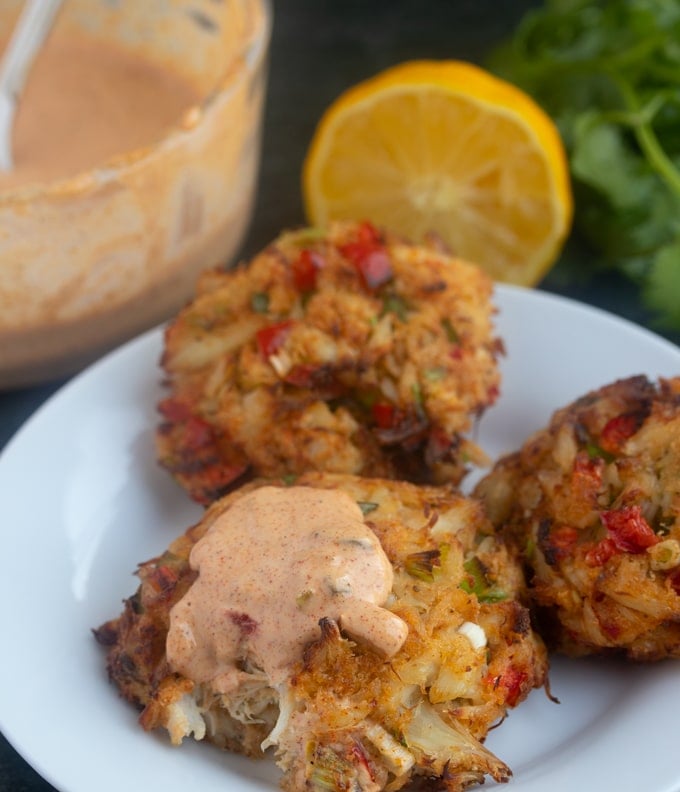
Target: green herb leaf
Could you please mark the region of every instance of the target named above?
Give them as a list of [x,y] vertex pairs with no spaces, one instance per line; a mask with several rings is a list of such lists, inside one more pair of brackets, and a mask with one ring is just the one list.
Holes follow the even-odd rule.
[[486,571],[483,564],[477,556],[471,556],[463,565],[464,569],[468,575],[458,586],[468,594],[474,594],[481,603],[492,603],[502,601],[507,598],[507,594],[501,590],[492,588],[486,575]]
[[427,415],[425,407],[425,401],[423,392],[420,383],[416,382],[411,385],[411,390],[414,403],[414,407],[416,414],[420,420],[427,420]]
[[302,246],[324,239],[328,232],[322,228],[310,226],[311,227],[306,227],[290,232],[286,235],[286,239]]
[[445,318],[441,320],[441,325],[446,335],[447,339],[450,343],[460,343],[460,337],[458,333],[452,324],[449,318],[445,316]]
[[268,312],[269,306],[269,297],[268,293],[258,292],[252,295],[250,302],[252,310],[257,313],[264,314]]
[[408,316],[409,306],[406,300],[401,295],[391,292],[392,293],[387,293],[383,296],[381,317],[388,313],[393,313],[402,321],[407,321]]
[[308,761],[309,775],[306,781],[306,787],[314,792],[335,792],[352,788],[352,779],[354,775],[354,769],[350,762],[341,757],[330,748],[322,744],[317,744],[308,748],[309,757]]
[[357,502],[364,516],[374,511],[379,508],[379,504],[375,502],[359,501]]
[[441,366],[431,368],[424,370],[424,378],[431,382],[435,382],[443,380],[447,375],[448,371],[445,367]]
[[433,582],[435,568],[441,568],[442,558],[440,549],[434,549],[410,554],[406,557],[405,564],[405,568],[408,574],[412,576],[428,582]]
[[600,458],[608,463],[613,461],[615,457],[610,453],[606,451],[598,444],[591,440],[586,443],[585,448],[589,458],[594,459]]
[[305,605],[310,601],[313,596],[313,591],[309,589],[305,589],[299,593],[296,597],[296,605],[298,609],[304,609]]
[[509,41],[492,53],[488,66],[495,72],[531,94],[555,120],[567,148],[575,199],[575,225],[600,260],[632,279],[640,288],[643,301],[662,327],[680,331],[680,90],[680,3],[663,0],[548,0],[525,15]]

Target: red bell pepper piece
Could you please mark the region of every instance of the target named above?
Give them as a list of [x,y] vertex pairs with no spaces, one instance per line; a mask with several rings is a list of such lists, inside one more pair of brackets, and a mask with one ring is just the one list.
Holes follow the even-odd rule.
[[177,423],[188,420],[192,415],[191,409],[186,403],[171,397],[167,397],[158,404],[158,411],[166,420],[173,423]]
[[601,519],[610,537],[620,551],[635,554],[643,552],[647,548],[657,544],[660,540],[643,516],[639,506],[633,505],[601,513]]
[[372,407],[372,415],[375,422],[380,429],[389,429],[394,427],[396,419],[396,412],[394,406],[388,403],[382,402],[377,402]]
[[604,565],[607,561],[619,552],[614,542],[611,538],[607,537],[598,542],[585,553],[585,560],[587,565],[593,567]]
[[601,433],[599,443],[600,447],[611,454],[616,454],[620,452],[623,445],[638,429],[640,425],[640,421],[637,415],[628,413],[617,416],[608,421]]
[[308,388],[314,387],[316,379],[320,371],[319,366],[307,364],[297,364],[288,372],[284,378],[286,382],[297,387]]
[[453,441],[450,435],[446,433],[442,427],[436,426],[431,428],[428,438],[427,450],[426,451],[428,461],[434,462],[443,458],[448,454],[452,446]]
[[293,320],[285,320],[280,322],[260,329],[256,334],[256,339],[258,347],[262,355],[267,358],[273,355],[282,348],[289,334],[293,324]]
[[161,401],[158,406],[160,414],[169,422],[174,425],[180,433],[182,448],[196,450],[212,444],[214,440],[213,430],[209,423],[200,417],[192,413],[190,407],[185,403],[171,397]]
[[367,754],[363,746],[359,741],[355,739],[350,749],[351,756],[355,761],[363,766],[369,778],[373,781],[375,780],[375,775],[372,768]]
[[635,505],[601,512],[600,517],[608,535],[586,553],[585,560],[591,566],[598,566],[603,564],[616,554],[622,552],[637,554],[644,552],[648,548],[658,543],[660,539],[649,525],[642,514],[639,506]]
[[495,677],[487,677],[486,681],[493,685],[494,690],[500,688],[505,689],[505,701],[507,705],[512,707],[517,704],[522,693],[522,688],[528,677],[527,673],[518,669],[513,666],[509,666],[502,674]]
[[676,594],[680,595],[680,570],[677,569],[670,573],[669,577],[671,585]]
[[361,258],[356,264],[361,277],[366,287],[370,289],[375,289],[392,279],[393,273],[390,259],[385,250],[379,249],[364,252]]
[[318,271],[324,266],[324,261],[321,255],[309,249],[303,249],[300,253],[297,259],[293,261],[291,267],[294,283],[297,290],[304,293],[313,291],[316,288]]
[[391,280],[393,276],[391,261],[383,244],[377,230],[371,223],[365,222],[359,226],[356,240],[339,246],[340,252],[354,264],[366,288],[375,289]]

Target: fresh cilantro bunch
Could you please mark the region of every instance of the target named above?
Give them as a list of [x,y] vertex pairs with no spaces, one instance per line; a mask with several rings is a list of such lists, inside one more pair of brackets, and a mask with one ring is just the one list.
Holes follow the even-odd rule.
[[556,121],[568,153],[575,197],[575,225],[605,263],[621,270],[639,283],[644,301],[664,327],[680,331],[680,0],[548,0],[523,18],[511,40],[492,55],[489,68],[531,94]]

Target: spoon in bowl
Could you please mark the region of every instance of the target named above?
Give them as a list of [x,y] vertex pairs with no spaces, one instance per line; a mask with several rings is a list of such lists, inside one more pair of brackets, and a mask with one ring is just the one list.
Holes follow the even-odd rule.
[[15,114],[28,72],[48,33],[51,28],[58,10],[63,0],[27,0],[0,63],[0,170],[9,171],[13,166],[12,135]]

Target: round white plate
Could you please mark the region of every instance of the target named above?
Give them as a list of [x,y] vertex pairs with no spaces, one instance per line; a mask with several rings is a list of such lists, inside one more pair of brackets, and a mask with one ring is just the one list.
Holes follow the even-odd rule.
[[[0,677],[0,729],[32,766],[62,792],[119,792],[124,789],[162,789],[166,792],[276,790],[277,774],[270,761],[250,761],[187,740],[181,748],[172,748],[161,734],[145,734],[136,723],[136,712],[118,697],[106,678],[103,655],[90,630],[120,612],[121,601],[136,589],[135,565],[161,552],[177,534],[199,517],[201,512],[155,464],[153,441],[160,376],[161,331],[154,331],[117,350],[76,378],[36,412],[0,455],[0,545],[3,557],[0,579],[1,670]],[[680,789],[680,768],[672,741],[680,705],[680,665],[670,662],[644,667],[605,662],[558,660],[552,665],[552,692],[562,703],[555,704],[537,690],[489,737],[487,745],[514,769],[514,792],[573,792],[578,789],[619,792],[676,792]],[[501,400],[481,421],[477,440],[493,457],[515,448],[559,406],[616,378],[643,373],[655,378],[680,374],[680,349],[650,333],[603,312],[539,292],[498,287],[498,330],[506,342]]]

